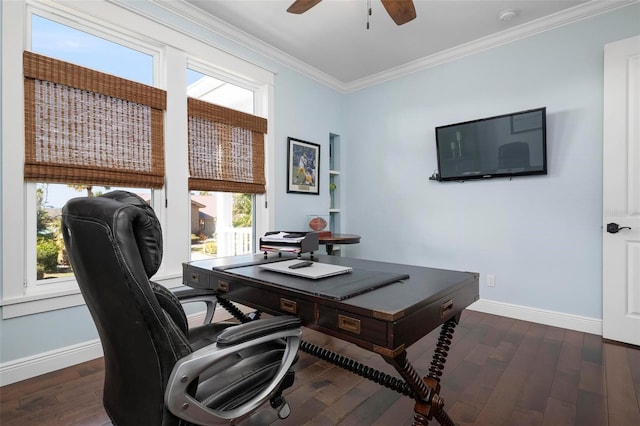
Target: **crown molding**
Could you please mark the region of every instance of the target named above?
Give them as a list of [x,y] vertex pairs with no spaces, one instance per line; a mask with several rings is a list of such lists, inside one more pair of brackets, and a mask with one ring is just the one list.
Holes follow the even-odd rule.
[[346,92],[353,92],[432,67],[519,40],[551,30],[639,2],[640,0],[606,1],[595,0],[512,28],[423,58],[348,83]]
[[[628,0],[612,1],[594,0],[565,10],[462,45],[350,82],[342,82],[271,45],[217,18],[204,14],[198,9],[182,1],[168,0],[156,0],[144,3],[146,7],[142,8],[139,2],[132,2],[125,0],[107,0],[134,11],[183,33],[192,33],[196,31],[186,29],[166,18],[161,17],[166,15],[154,13],[150,6],[154,6],[181,17],[204,30],[225,38],[232,42],[279,63],[341,93],[350,93],[432,67],[551,30],[639,2],[640,0]],[[227,52],[237,56],[239,52]],[[250,58],[244,57],[245,60],[252,62]],[[215,46],[226,51],[223,46]]]
[[[186,29],[167,18],[164,18],[165,14],[154,13],[153,8],[155,7],[180,17],[197,26],[202,30],[225,38],[232,42],[274,61],[284,65],[320,83],[343,93],[348,92],[348,86],[342,82],[286,53],[279,49],[215,17],[208,15],[204,15],[202,11],[182,1],[168,0],[155,0],[142,3],[125,0],[106,0],[184,34],[192,36],[197,32],[192,29]],[[207,43],[230,54],[259,66],[270,69],[268,65],[255,64],[255,59],[249,58],[245,55],[241,55],[236,51],[232,51],[210,40],[200,40]]]

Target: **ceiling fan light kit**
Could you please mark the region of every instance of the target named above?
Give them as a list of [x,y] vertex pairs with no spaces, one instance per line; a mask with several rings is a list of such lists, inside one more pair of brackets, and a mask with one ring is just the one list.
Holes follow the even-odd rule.
[[[402,25],[416,18],[416,11],[412,0],[381,0],[382,3],[388,14],[397,25]],[[288,7],[287,12],[297,14],[301,14],[318,4],[322,0],[296,0]]]

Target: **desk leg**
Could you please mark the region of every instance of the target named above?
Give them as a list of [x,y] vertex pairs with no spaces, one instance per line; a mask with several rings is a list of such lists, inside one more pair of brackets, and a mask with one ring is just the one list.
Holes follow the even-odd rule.
[[414,409],[414,417],[413,426],[424,426],[428,425],[428,421],[431,417],[431,406],[433,398],[438,396],[424,380],[422,380],[416,371],[407,359],[406,351],[403,352],[394,358],[384,357],[385,361],[394,367],[401,375],[409,387],[413,389],[415,393],[414,398],[416,402]]
[[452,318],[443,324],[441,330],[428,374],[421,379],[407,359],[405,351],[393,358],[384,359],[397,370],[409,386],[414,390],[416,403],[414,407],[414,426],[428,425],[428,421],[434,418],[443,426],[456,426],[444,409],[444,400],[439,396],[440,388],[440,379],[457,322],[457,318]]
[[416,399],[415,391],[403,380],[363,364],[357,361],[316,345],[302,339],[299,349],[304,352],[351,372],[359,376],[395,391],[403,395]]
[[231,302],[223,297],[218,297],[218,304],[230,313],[239,321],[243,323],[249,322],[260,318],[260,312],[258,311],[247,314],[244,313]]
[[326,251],[328,255],[332,255],[333,253],[333,244],[326,244]]
[[451,426],[456,426],[444,409],[444,400],[439,396],[440,388],[440,380],[448,352],[450,348],[452,337],[460,317],[454,317],[445,322],[442,326],[441,330],[432,359],[431,367],[429,369],[429,373],[423,379],[434,392],[431,401],[432,416],[442,425]]

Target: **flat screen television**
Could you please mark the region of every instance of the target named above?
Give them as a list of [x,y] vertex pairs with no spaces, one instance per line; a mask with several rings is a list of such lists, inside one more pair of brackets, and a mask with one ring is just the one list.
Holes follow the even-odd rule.
[[528,175],[547,175],[546,140],[546,107],[534,109],[437,127],[435,128],[437,153],[438,173],[433,175],[435,180],[444,181],[462,181],[472,179],[482,179],[498,177],[510,177]]

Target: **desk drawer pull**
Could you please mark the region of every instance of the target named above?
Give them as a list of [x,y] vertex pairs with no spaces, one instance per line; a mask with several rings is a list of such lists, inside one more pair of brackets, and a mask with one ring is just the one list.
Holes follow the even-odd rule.
[[222,292],[228,292],[229,290],[229,283],[225,281],[219,280],[218,283],[218,290]]
[[297,303],[294,301],[282,298],[280,300],[280,309],[286,312],[293,314],[297,314]]
[[441,312],[440,313],[441,318],[444,318],[449,312],[453,310],[453,299],[450,300],[442,304],[440,308]]
[[338,327],[343,330],[351,332],[356,334],[360,334],[361,324],[360,320],[346,316],[339,313],[338,318]]
[[193,283],[199,283],[199,278],[200,274],[193,272],[191,274],[191,280],[189,280]]

